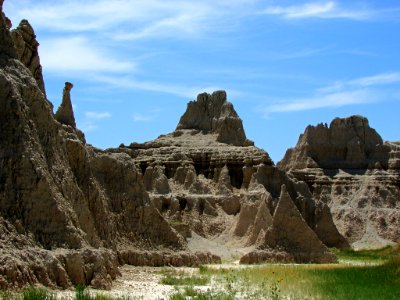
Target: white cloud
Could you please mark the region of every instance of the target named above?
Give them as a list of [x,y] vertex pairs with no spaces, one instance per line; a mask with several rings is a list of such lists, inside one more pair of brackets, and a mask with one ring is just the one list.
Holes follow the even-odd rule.
[[102,33],[111,38],[115,37],[120,40],[165,36],[174,38],[185,37],[192,37],[206,32],[210,29],[217,30],[223,30],[228,27],[221,24],[231,24],[235,22],[235,18],[223,18],[226,14],[236,15],[246,7],[246,1],[197,1],[175,0],[168,1],[158,0],[116,0],[112,1],[104,0],[96,1],[92,0],[84,1],[73,0],[69,1],[48,1],[16,0],[8,4],[9,17],[15,19],[28,18],[36,29],[42,29],[52,32],[95,32]]
[[[211,93],[211,92],[222,89],[215,86],[203,86],[205,87],[194,86],[190,87],[186,86],[181,86],[174,84],[162,83],[146,81],[142,81],[127,77],[101,76],[96,76],[92,79],[115,87],[127,89],[142,90],[172,94],[180,97],[187,98],[194,98],[197,94],[205,92]],[[234,94],[238,92],[235,91],[230,91],[230,94]]]
[[364,20],[370,18],[373,14],[373,12],[368,10],[362,9],[346,9],[341,7],[334,1],[330,1],[326,2],[308,2],[300,5],[286,6],[271,6],[262,11],[262,14],[273,15],[277,15],[289,19],[316,18],[324,18],[328,19],[341,18],[359,20]]
[[41,42],[40,53],[42,64],[46,70],[56,72],[80,72],[84,71],[89,72],[105,72],[112,73],[132,71],[135,69],[135,64],[131,62],[125,62],[119,59],[113,57],[109,54],[101,50],[92,43],[86,37],[64,37],[66,38],[46,39]]
[[372,91],[364,90],[357,90],[355,91],[350,91],[334,93],[319,96],[315,96],[310,98],[294,99],[271,105],[263,109],[263,113],[267,115],[277,112],[286,112],[301,111],[333,107],[339,107],[358,104],[364,104],[373,102],[378,100],[376,96]]
[[[363,77],[345,81],[338,81],[329,86],[317,89],[313,95],[309,97],[298,99],[289,99],[277,101],[273,104],[261,108],[260,111],[267,117],[272,113],[276,113],[302,111],[325,108],[341,107],[351,105],[358,105],[365,104],[396,98],[396,93],[398,93],[398,86],[395,85],[400,83],[400,73],[396,72],[378,74],[373,76]],[[381,85],[392,85],[397,87],[393,90],[388,90],[380,88]]]
[[378,74],[373,76],[365,77],[353,80],[348,83],[352,85],[365,86],[384,85],[389,84],[400,83],[400,73],[398,72],[393,72],[391,73],[386,73]]
[[111,114],[108,112],[96,112],[90,111],[92,112],[85,112],[85,114],[86,118],[95,120],[99,120],[104,119],[111,118]]
[[333,84],[329,86],[318,89],[317,91],[321,93],[327,93],[344,90],[344,89],[359,88],[374,87],[382,85],[392,85],[400,82],[400,72],[389,72],[387,73],[383,73],[354,79],[345,81],[337,81]]
[[146,122],[154,120],[156,117],[156,115],[152,115],[146,114],[146,115],[139,113],[135,113],[134,112],[133,117],[134,122]]

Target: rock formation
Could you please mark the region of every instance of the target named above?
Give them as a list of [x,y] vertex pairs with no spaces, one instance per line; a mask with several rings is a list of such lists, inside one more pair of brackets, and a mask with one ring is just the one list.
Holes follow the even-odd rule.
[[[128,154],[105,152],[86,144],[82,133],[75,128],[72,110],[60,110],[67,119],[59,119],[62,123],[56,121],[50,105],[40,84],[35,75],[27,57],[33,53],[27,37],[22,36],[29,51],[21,52],[14,43],[3,13],[1,0],[0,38],[0,135],[0,288],[17,287],[28,284],[41,283],[45,285],[66,287],[77,283],[90,284],[99,287],[109,287],[118,272],[117,267],[120,262],[119,251],[132,251],[140,261],[140,255],[145,256],[148,264],[182,264],[182,260],[169,258],[177,251],[189,252],[184,238],[172,228],[152,204],[144,186],[143,177]],[[187,264],[209,262],[218,258],[209,255],[192,253],[184,260]],[[67,84],[64,93],[64,103],[71,104],[69,92],[71,85]],[[26,30],[34,38],[33,30],[23,21],[22,31]],[[36,70],[41,70],[40,65],[36,65]]]
[[11,36],[13,40],[16,51],[17,57],[30,71],[35,79],[41,91],[45,94],[45,87],[42,73],[42,69],[38,52],[39,43],[36,39],[36,36],[32,27],[27,20],[22,20],[17,28],[11,31]]
[[226,91],[217,91],[212,94],[203,93],[198,95],[197,100],[189,102],[186,112],[181,118],[177,127],[177,130],[184,129],[193,129],[201,131],[205,133],[213,133],[217,134],[217,141],[238,146],[248,146],[253,145],[253,142],[246,139],[241,119],[238,116],[231,103],[226,101]]
[[399,191],[400,145],[384,143],[364,118],[337,119],[329,126],[308,127],[295,149],[289,151],[277,168],[267,154],[246,138],[242,122],[223,91],[199,95],[196,101],[190,102],[175,131],[145,143],[133,143],[113,149],[101,150],[86,143],[83,133],[76,127],[71,100],[71,83],[66,82],[61,105],[54,115],[52,105],[46,97],[34,31],[27,21],[22,21],[18,28],[10,32],[10,23],[3,14],[0,0],[0,142],[0,288],[9,288],[38,283],[64,288],[81,283],[109,289],[121,264],[191,266],[220,261],[218,249],[205,249],[199,241],[214,242],[219,248],[232,249],[243,255],[241,263],[256,263],[266,261],[307,262],[331,262],[336,260],[327,247],[346,247],[364,243],[394,241],[399,235]]
[[284,256],[284,261],[290,262],[294,261],[300,263],[308,262],[319,263],[328,263],[335,262],[336,258],[318,238],[315,232],[307,225],[299,211],[291,199],[284,185],[283,185],[277,206],[273,217],[272,224],[265,234],[265,239],[262,245],[253,253],[249,253],[241,258],[241,263],[258,263],[262,261],[282,261],[282,257],[277,260],[276,249],[280,250],[279,254]]
[[333,120],[329,126],[321,124],[316,126],[308,126],[305,131],[300,137],[296,147],[288,150],[284,158],[278,164],[279,168],[286,171],[299,180],[306,182],[316,200],[327,204],[332,212],[336,226],[339,231],[354,248],[375,248],[384,246],[398,241],[400,236],[400,183],[400,147],[394,143],[384,142],[377,132],[370,127],[367,119],[359,115],[346,118]]
[[64,87],[62,101],[55,115],[55,119],[62,124],[72,126],[75,130],[76,128],[75,118],[74,116],[72,104],[71,99],[70,92],[73,87],[73,84],[69,82],[66,82]]

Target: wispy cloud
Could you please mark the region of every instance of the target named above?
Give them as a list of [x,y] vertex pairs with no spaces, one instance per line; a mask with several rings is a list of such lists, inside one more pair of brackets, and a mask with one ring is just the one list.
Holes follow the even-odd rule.
[[353,80],[352,80],[348,83],[352,85],[364,86],[385,85],[389,84],[400,83],[400,72],[392,72],[388,73],[384,73],[372,76],[366,77],[361,78]]
[[369,19],[374,13],[373,11],[360,8],[345,8],[340,5],[334,1],[323,2],[307,2],[300,5],[286,6],[270,6],[263,10],[261,14],[274,15],[281,16],[288,19],[320,18],[333,19],[342,18],[346,19],[363,20]]
[[134,122],[148,122],[154,120],[156,117],[156,115],[150,115],[146,114],[146,115],[139,113],[135,113],[134,112],[133,117]]
[[97,120],[105,119],[110,118],[111,118],[111,114],[108,112],[97,112],[89,111],[91,112],[86,112],[85,115],[88,119]]
[[78,126],[85,132],[89,132],[93,131],[97,129],[101,120],[103,120],[111,118],[111,113],[107,112],[103,112],[87,111],[89,112],[85,112],[83,120],[79,122],[79,119],[78,122]]
[[64,38],[50,39],[46,39],[41,42],[41,62],[47,71],[58,72],[68,72],[70,73],[75,71],[80,72],[101,72],[114,73],[131,71],[129,72],[135,71],[135,65],[134,63],[115,58],[110,54],[93,45],[86,37],[66,37]]
[[353,91],[340,92],[300,99],[294,99],[287,101],[283,101],[279,103],[271,105],[262,110],[267,115],[277,112],[289,112],[310,110],[324,108],[335,107],[339,107],[358,104],[364,104],[373,102],[377,100],[377,98],[372,91],[364,90],[357,90]]
[[[174,84],[162,83],[147,81],[143,81],[139,80],[129,77],[99,76],[95,76],[93,79],[100,82],[120,88],[126,89],[130,89],[150,91],[171,94],[184,98],[192,98],[199,93],[206,92],[210,93],[216,90],[220,90],[221,88],[214,86],[182,86]],[[230,94],[234,94],[237,92],[232,90]]]
[[[334,108],[352,105],[358,105],[372,103],[388,99],[393,99],[400,88],[396,84],[400,83],[400,73],[396,72],[379,74],[372,76],[363,77],[345,81],[338,81],[329,86],[317,89],[313,96],[297,99],[292,99],[276,100],[273,104],[262,107],[260,110],[266,118],[273,113],[277,113],[301,111],[311,110],[325,108]],[[394,92],[378,88],[382,85],[395,85]]]
[[179,38],[183,36],[192,37],[210,30],[223,30],[230,26],[222,26],[223,22],[227,24],[233,23],[233,18],[220,18],[228,13],[233,15],[239,11],[238,7],[245,7],[245,1],[220,1],[216,2],[211,0],[199,1],[173,0],[169,1],[157,0],[126,0],[110,1],[104,0],[94,1],[64,0],[55,2],[47,0],[43,1],[18,0],[8,5],[11,9],[11,17],[16,19],[29,18],[35,28],[39,28],[55,32],[102,32],[109,37],[126,40],[152,37],[167,36],[173,38]]
[[345,80],[337,81],[331,85],[318,89],[318,92],[322,93],[326,93],[340,91],[345,89],[364,88],[385,85],[390,85],[400,83],[400,72],[386,72],[388,73],[375,74],[377,75],[363,77],[349,80]]

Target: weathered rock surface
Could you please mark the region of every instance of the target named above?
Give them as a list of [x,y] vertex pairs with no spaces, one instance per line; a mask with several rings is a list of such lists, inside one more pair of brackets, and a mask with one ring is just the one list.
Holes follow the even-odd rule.
[[255,253],[249,254],[240,260],[243,263],[259,263],[262,261],[276,261],[277,257],[273,250],[278,249],[288,254],[283,257],[286,262],[294,261],[298,263],[310,262],[317,263],[328,263],[335,262],[336,258],[322,242],[318,238],[316,234],[306,223],[298,209],[294,204],[287,191],[285,186],[283,185],[277,206],[273,217],[272,224],[265,234],[265,241]]
[[69,82],[66,82],[65,85],[63,92],[62,101],[55,115],[55,119],[62,124],[70,126],[76,129],[76,125],[71,99],[70,92],[73,87],[73,84]]
[[[37,45],[33,31],[26,21],[12,33],[19,39],[18,34],[22,35],[19,47],[15,45],[3,13],[1,0],[0,39],[0,154],[0,286],[4,288],[39,283],[50,286],[68,287],[77,283],[90,284],[97,287],[109,287],[116,275],[119,262],[118,251],[126,249],[147,250],[146,256],[159,256],[158,251],[175,251],[188,252],[185,240],[164,218],[153,205],[145,188],[142,174],[131,157],[124,153],[105,152],[86,144],[83,134],[75,126],[71,104],[69,83],[64,91],[64,101],[71,109],[63,107],[57,122],[42,86],[34,71],[41,69],[37,54]],[[204,259],[194,254],[185,259],[185,263],[195,263]],[[164,263],[171,263],[169,257]],[[22,44],[25,50],[19,49]]]
[[329,127],[326,125],[308,126],[300,138],[295,148],[289,149],[282,161],[277,164],[279,168],[286,171],[299,180],[306,182],[316,200],[328,204],[336,226],[339,231],[354,248],[377,248],[399,241],[400,234],[400,147],[394,143],[384,142],[377,132],[369,126],[368,119],[358,116],[353,116],[348,118],[333,120]]
[[[117,149],[109,150],[113,152],[123,152],[129,155],[141,169],[145,180],[145,186],[154,205],[178,232],[188,239],[190,245],[193,232],[200,237],[236,247],[255,247],[264,243],[267,232],[272,223],[272,218],[280,196],[282,183],[287,186],[293,206],[297,207],[306,222],[305,227],[329,246],[342,247],[349,246],[344,239],[335,228],[327,204],[320,202],[315,202],[307,185],[291,178],[275,167],[266,152],[254,146],[245,144],[237,145],[219,140],[219,133],[212,129],[212,121],[221,118],[221,107],[228,107],[228,112],[240,121],[231,104],[227,102],[225,93],[217,92],[211,95],[201,94],[196,102],[190,102],[187,109],[175,131],[143,144],[133,143],[127,147],[122,145]],[[318,261],[317,257],[311,257],[312,261]],[[305,256],[303,262],[308,260]]]
[[177,127],[177,130],[184,129],[193,129],[205,132],[206,133],[217,133],[217,141],[238,146],[249,146],[254,144],[246,138],[241,119],[239,117],[230,102],[226,101],[227,97],[225,91],[217,91],[210,95],[206,93],[199,94],[196,101],[189,102],[186,112],[181,118]]
[[42,69],[38,52],[38,48],[39,44],[37,40],[36,41],[36,36],[32,27],[27,20],[22,20],[17,28],[11,31],[11,36],[13,40],[16,51],[17,57],[30,71],[35,79],[40,89],[46,96],[45,91],[45,86],[42,73]]
[[399,193],[400,146],[384,142],[363,117],[337,119],[328,127],[323,125],[308,128],[295,149],[289,151],[277,168],[265,151],[256,147],[246,138],[241,120],[223,91],[199,95],[196,101],[190,102],[175,131],[143,144],[134,143],[103,151],[87,144],[83,134],[76,127],[71,100],[72,83],[66,83],[60,108],[53,115],[52,106],[46,97],[35,35],[28,22],[24,21],[11,33],[9,24],[1,10],[0,35],[0,198],[0,287],[6,288],[38,283],[50,286],[68,287],[79,283],[90,284],[96,287],[110,288],[120,264],[192,266],[221,261],[214,253],[196,252],[191,243],[195,237],[214,242],[218,245],[254,250],[242,257],[241,263],[256,263],[266,261],[305,262],[332,262],[336,259],[326,246],[344,247],[375,243],[377,236],[381,244],[399,237],[398,197]]

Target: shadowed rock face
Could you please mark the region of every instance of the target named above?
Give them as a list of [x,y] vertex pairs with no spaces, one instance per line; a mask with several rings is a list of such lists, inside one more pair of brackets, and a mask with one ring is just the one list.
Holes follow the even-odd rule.
[[39,43],[36,39],[36,36],[32,27],[27,20],[22,20],[17,28],[11,31],[11,36],[13,40],[16,51],[17,57],[31,72],[37,83],[40,89],[46,96],[45,91],[45,87],[42,73],[42,69],[38,52]]
[[217,141],[238,146],[249,146],[254,144],[246,138],[241,119],[238,116],[231,103],[227,101],[226,92],[224,91],[217,91],[210,95],[206,93],[199,94],[196,101],[189,102],[186,112],[181,118],[177,127],[177,130],[184,129],[192,129],[207,132],[217,133]]
[[0,47],[0,65],[3,66],[4,60],[5,60],[9,58],[15,58],[16,56],[16,51],[14,47],[14,44],[10,35],[9,32],[10,27],[11,23],[9,19],[4,15],[3,10],[3,4],[4,0],[0,0],[0,42],[1,40]]
[[288,150],[284,158],[278,164],[279,168],[286,171],[299,180],[306,182],[316,200],[328,205],[333,216],[335,224],[339,231],[354,248],[376,248],[397,242],[400,235],[400,184],[400,147],[394,143],[384,142],[377,132],[370,127],[367,119],[359,115],[346,118],[333,120],[329,127],[322,124],[315,126],[308,126],[305,131],[300,137],[296,147]]

